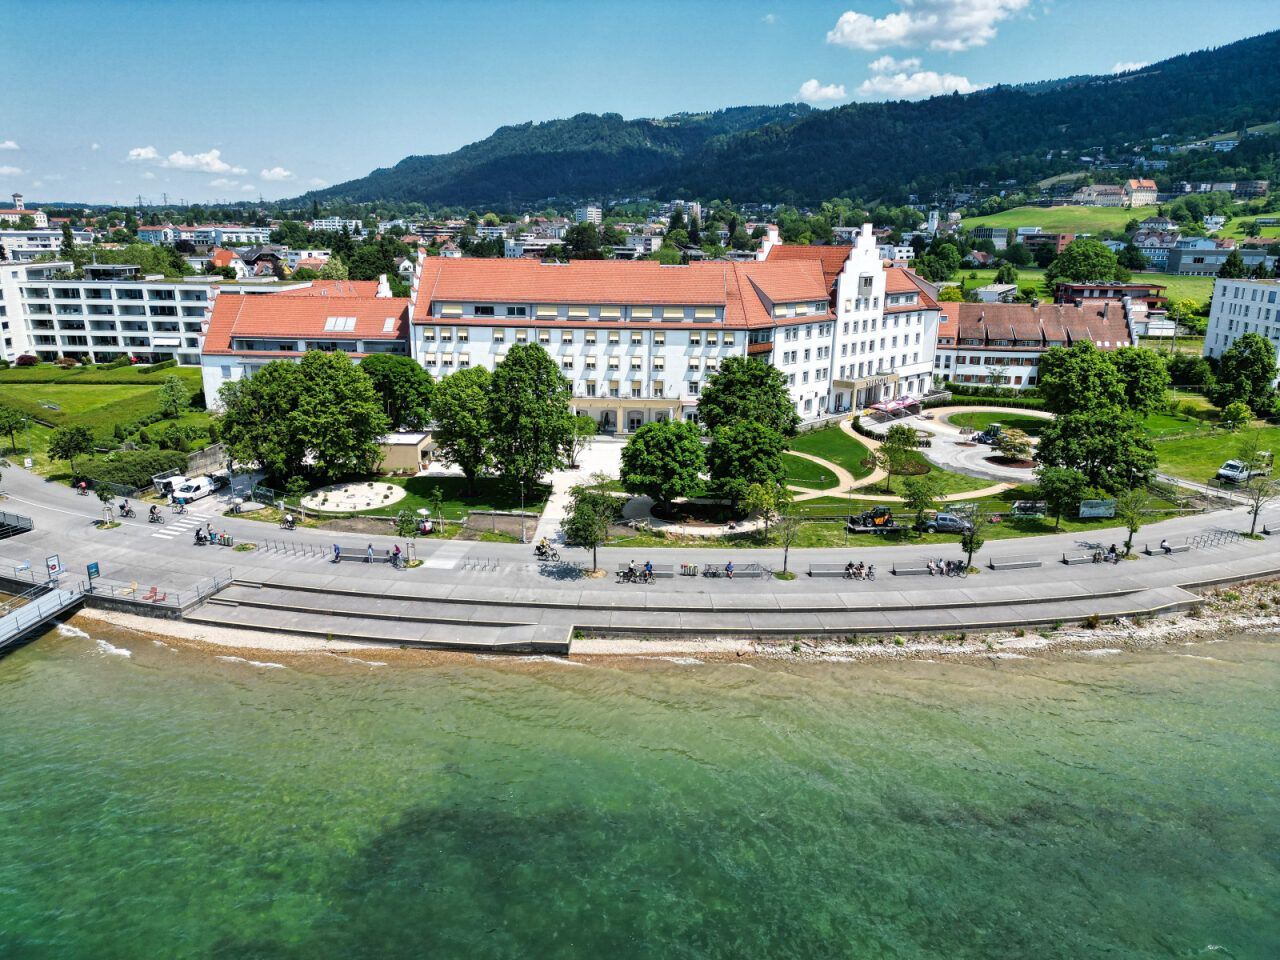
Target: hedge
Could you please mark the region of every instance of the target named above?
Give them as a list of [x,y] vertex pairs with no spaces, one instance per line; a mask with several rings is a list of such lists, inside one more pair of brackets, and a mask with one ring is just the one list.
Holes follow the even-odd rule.
[[973,396],[959,396],[953,395],[950,399],[938,398],[924,401],[923,408],[929,408],[943,406],[985,406],[1043,410],[1045,401],[1036,398]]
[[[855,416],[851,420],[851,425],[854,432],[862,436],[867,437],[878,442],[883,442],[886,436],[884,432],[875,430],[862,424],[860,418]],[[917,449],[924,448],[929,448],[932,444],[930,439],[918,439],[916,446]]]
[[1018,399],[1027,398],[1038,399],[1041,395],[1037,387],[1018,388],[991,386],[976,384],[959,384],[949,381],[942,381],[939,385],[939,389],[953,391],[967,396]]
[[114,483],[141,489],[151,484],[153,475],[171,470],[184,470],[188,460],[186,453],[169,450],[136,450],[117,452],[85,461],[81,466],[80,473],[94,480]]
[[146,366],[140,372],[147,374],[178,366],[176,359],[169,359]]

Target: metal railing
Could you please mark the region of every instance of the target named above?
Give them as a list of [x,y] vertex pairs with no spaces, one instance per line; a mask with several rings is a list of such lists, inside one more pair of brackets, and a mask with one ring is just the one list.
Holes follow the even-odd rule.
[[63,612],[80,601],[83,592],[77,587],[69,588],[63,587],[47,592],[12,610],[0,619],[0,648]]
[[1241,538],[1241,534],[1237,531],[1231,530],[1217,530],[1198,535],[1188,539],[1187,543],[1194,548],[1202,548],[1226,545],[1238,542]]

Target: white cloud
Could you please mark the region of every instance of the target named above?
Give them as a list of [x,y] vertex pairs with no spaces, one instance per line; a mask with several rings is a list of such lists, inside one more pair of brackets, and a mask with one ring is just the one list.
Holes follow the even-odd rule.
[[97,142],[93,142],[90,147],[91,151],[98,151],[101,149],[101,145]]
[[879,18],[854,11],[844,12],[827,36],[828,43],[861,50],[873,51],[891,47],[926,47],[932,50],[956,52],[984,45],[996,36],[998,23],[1027,7],[1029,0],[898,0],[901,10]]
[[268,169],[263,169],[260,173],[261,178],[268,181],[280,181],[289,180],[294,178],[293,172],[279,166]]
[[162,167],[208,173],[241,175],[248,172],[245,168],[233,166],[222,159],[220,150],[214,149],[201,153],[188,154],[180,150],[174,152],[163,158],[154,146],[148,146],[130,149],[127,157],[131,161],[153,162]]
[[142,179],[147,180],[156,180],[157,176],[154,172],[150,171],[144,171],[142,175]]
[[796,96],[799,100],[809,103],[815,103],[828,102],[845,99],[847,95],[843,84],[822,84],[816,79],[809,79],[802,84]]
[[245,183],[241,187],[241,192],[252,192],[256,189],[254,185]]
[[986,85],[973,83],[963,76],[946,73],[940,74],[933,71],[918,71],[910,74],[903,72],[876,75],[860,84],[855,93],[861,98],[875,100],[921,99],[954,92],[969,93],[982,89]]
[[773,25],[779,20],[776,14],[771,12],[766,14],[762,18],[762,22],[768,25]]
[[19,168],[15,166],[0,166],[0,176],[19,176],[23,171]]
[[7,139],[0,142],[0,150],[10,150],[15,151],[20,149],[18,144],[13,139]]
[[328,186],[328,182],[322,178],[318,177],[311,177],[308,182],[309,185],[315,187],[321,187]]
[[223,188],[234,188],[239,185],[239,181],[220,177],[209,182],[209,186]]
[[891,56],[885,55],[871,62],[868,66],[870,72],[879,74],[917,70],[921,65],[921,60],[917,58],[905,58],[901,60],[897,60]]
[[1120,61],[1115,64],[1110,71],[1114,74],[1119,74],[1139,70],[1147,66],[1149,62],[1143,61]]
[[32,182],[31,187],[41,187],[45,184],[43,180],[37,180]]
[[164,162],[165,166],[177,169],[195,170],[200,172],[220,174],[228,173],[235,174],[243,174],[247,172],[246,168],[235,167],[222,160],[220,150],[212,149],[203,153],[187,154],[180,150],[170,154]]

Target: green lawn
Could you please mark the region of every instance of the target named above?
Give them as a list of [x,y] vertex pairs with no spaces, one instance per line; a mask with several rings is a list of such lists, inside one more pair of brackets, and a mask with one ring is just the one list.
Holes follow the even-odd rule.
[[869,475],[871,471],[865,463],[870,451],[861,442],[845,433],[839,426],[831,426],[821,429],[801,434],[794,438],[788,446],[792,449],[825,459],[845,469],[856,479]]
[[[380,478],[385,482],[403,486],[407,493],[406,497],[387,507],[361,511],[366,515],[396,516],[403,509],[414,511],[420,508],[432,509],[431,492],[438,486],[443,495],[443,514],[446,519],[462,519],[472,510],[518,511],[521,507],[520,487],[502,478],[480,478],[477,482],[477,496],[467,496],[465,479],[460,477],[426,477],[396,478]],[[525,488],[524,509],[531,513],[540,513],[550,492],[549,484]]]
[[1011,228],[1022,227],[1039,227],[1046,232],[1097,233],[1103,230],[1121,231],[1131,219],[1141,220],[1158,212],[1158,206],[1130,208],[1072,206],[1041,207],[1023,205],[992,215],[964,220],[962,225],[967,230],[977,226],[986,226]]
[[115,369],[107,369],[103,366],[81,366],[65,369],[55,364],[40,364],[32,367],[11,367],[0,371],[0,384],[18,383],[29,384],[40,383],[85,384],[131,384],[143,386],[157,386],[168,374],[177,375],[185,381],[193,392],[201,388],[201,374],[198,367],[169,367],[147,374],[142,367],[123,367]]
[[782,456],[785,473],[786,484],[815,489],[825,489],[837,485],[839,479],[833,472],[817,463],[785,452]]
[[[1223,462],[1234,457],[1241,440],[1241,434],[1212,429],[1193,436],[1167,440],[1155,439],[1155,446],[1161,470],[1174,476],[1202,483],[1212,478]],[[1280,452],[1280,427],[1265,426],[1256,428],[1261,434],[1264,449]]]
[[[1187,276],[1153,272],[1138,272],[1133,275],[1133,282],[1159,284],[1167,287],[1165,294],[1170,300],[1190,299],[1202,304],[1211,298],[1215,278]],[[987,268],[975,269],[962,268],[953,279],[962,283],[966,291],[995,282],[996,270]],[[1044,270],[1036,267],[1019,267],[1017,284],[1021,287],[1034,285],[1038,294],[1046,301],[1052,302],[1052,293],[1044,283]],[[977,274],[972,279],[969,274]]]
[[994,423],[1000,423],[1004,428],[1021,430],[1031,436],[1038,436],[1040,431],[1051,420],[1018,414],[1011,411],[1006,413],[993,411],[987,412],[979,412],[954,413],[947,420],[956,427],[969,427],[981,432]]
[[[910,451],[910,457],[918,463],[929,467],[929,472],[939,480],[939,494],[944,495],[967,492],[991,486],[999,481],[973,477],[963,474],[950,472],[931,463],[918,451]],[[891,482],[891,489],[886,491],[884,482],[880,482],[864,489],[869,493],[881,494],[890,493],[901,496],[908,477],[895,475]]]

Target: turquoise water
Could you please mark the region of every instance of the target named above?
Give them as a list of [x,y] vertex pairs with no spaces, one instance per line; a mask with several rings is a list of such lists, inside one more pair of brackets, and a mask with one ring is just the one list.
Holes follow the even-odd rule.
[[1275,957],[1280,955],[1280,643],[1248,639],[1145,653],[977,663],[807,664],[635,662],[601,665],[485,660],[414,661],[370,651],[357,659],[398,661],[382,667],[325,656],[306,661],[255,654],[261,665],[159,646],[137,635],[93,631],[111,645],[64,629],[0,661],[0,958],[758,958],[910,958]]

